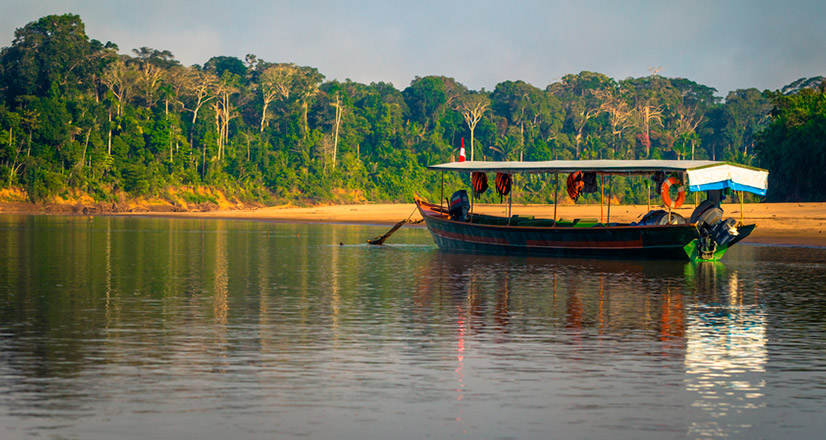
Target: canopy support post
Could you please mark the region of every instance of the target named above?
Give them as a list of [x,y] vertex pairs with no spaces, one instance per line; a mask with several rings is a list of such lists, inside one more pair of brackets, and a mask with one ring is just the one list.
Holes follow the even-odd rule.
[[603,215],[604,195],[604,176],[600,174],[600,223],[603,223]]
[[740,219],[740,225],[743,225],[744,208],[743,201],[743,191],[740,191],[740,203],[741,207],[740,214],[741,214]]
[[557,217],[558,194],[558,188],[559,184],[558,180],[558,173],[554,173],[555,179],[555,183],[554,204],[554,221],[553,226],[556,227]]
[[612,192],[612,181],[613,175],[609,176],[609,188],[608,195],[609,193],[607,212],[606,224],[611,222],[610,221],[611,202]]
[[647,212],[649,212],[651,211],[650,202],[651,202],[650,197],[650,184],[646,178],[645,183],[646,181],[647,193]]
[[475,188],[471,188],[470,207],[469,216],[473,217],[472,216],[473,212],[474,202],[476,194]]
[[442,171],[441,174],[441,185],[440,204],[440,211],[443,212],[442,203],[445,199],[444,194],[444,171]]
[[511,175],[511,190],[508,195],[508,205],[507,209],[508,215],[508,225],[512,224],[511,223],[512,211],[512,196],[514,191],[514,187],[515,175]]

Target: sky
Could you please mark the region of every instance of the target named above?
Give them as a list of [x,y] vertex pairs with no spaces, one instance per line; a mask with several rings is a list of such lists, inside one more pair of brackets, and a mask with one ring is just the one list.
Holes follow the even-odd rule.
[[504,80],[522,80],[542,88],[568,74],[587,70],[602,73],[618,80],[649,75],[656,68],[661,76],[686,78],[717,89],[721,97],[733,90],[752,87],[775,90],[799,78],[826,75],[826,0],[684,0],[680,1],[536,0],[407,0],[293,1],[271,0],[0,0],[0,46],[10,46],[16,29],[45,15],[71,13],[81,16],[90,38],[117,43],[122,54],[143,46],[172,52],[183,65],[204,64],[210,57],[222,55],[243,58],[249,53],[269,62],[288,62],[315,67],[329,80],[351,80],[363,83],[384,81],[404,90],[416,76],[449,75],[472,90],[491,89]]

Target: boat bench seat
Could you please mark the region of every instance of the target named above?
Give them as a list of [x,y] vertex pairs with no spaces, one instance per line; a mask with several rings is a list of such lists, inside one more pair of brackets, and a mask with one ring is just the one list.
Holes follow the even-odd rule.
[[[538,221],[532,216],[523,216],[515,215],[510,218],[510,220],[506,217],[499,217],[480,214],[473,214],[468,216],[468,220],[470,223],[479,224],[503,226],[508,225],[512,226],[521,225],[525,225],[525,222]],[[541,218],[540,221],[544,221]]]
[[596,218],[585,218],[583,219],[575,219],[573,220],[561,219],[557,224],[558,227],[577,227],[581,228],[586,227],[603,226]]
[[534,227],[548,227],[553,226],[557,223],[552,219],[535,219],[529,220],[522,221],[518,223],[519,226]]

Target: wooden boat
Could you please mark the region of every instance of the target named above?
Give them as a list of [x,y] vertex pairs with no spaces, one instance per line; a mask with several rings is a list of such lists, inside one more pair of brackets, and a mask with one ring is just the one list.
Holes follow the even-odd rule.
[[639,223],[610,223],[610,203],[607,222],[577,220],[541,219],[508,215],[502,217],[478,214],[455,208],[462,201],[454,195],[449,206],[430,203],[417,197],[415,202],[436,244],[442,249],[471,252],[541,255],[548,256],[647,259],[719,260],[727,249],[749,235],[756,225],[745,225],[732,219],[723,219],[720,204],[722,192],[734,190],[766,195],[768,171],[724,162],[706,161],[653,160],[635,161],[585,160],[580,161],[508,162],[456,162],[430,166],[431,170],[473,173],[496,173],[500,176],[527,173],[567,174],[576,172],[593,173],[599,176],[660,174],[663,178],[669,174],[687,183],[691,192],[706,192],[709,198],[698,206],[690,219],[685,219],[670,210],[652,210]]

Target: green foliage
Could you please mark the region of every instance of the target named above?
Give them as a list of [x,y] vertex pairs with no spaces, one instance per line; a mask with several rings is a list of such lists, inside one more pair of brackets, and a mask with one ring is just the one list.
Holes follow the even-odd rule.
[[769,125],[758,137],[757,152],[760,165],[770,170],[769,198],[778,201],[823,201],[823,190],[817,185],[826,168],[826,82],[822,82],[818,89],[805,89],[796,94],[784,95],[778,92],[769,95],[775,107],[771,112],[772,119]]
[[112,51],[95,40],[89,40],[85,33],[85,27],[79,16],[70,14],[44,17],[17,30],[11,47],[5,48],[0,56],[0,80],[7,102],[15,103],[20,96],[46,96],[56,84],[61,94],[74,95],[78,93],[87,93],[94,89],[94,75],[100,66],[100,60],[112,56]]
[[230,73],[237,76],[242,77],[246,76],[247,72],[247,68],[241,60],[234,57],[222,56],[218,56],[212,58],[205,63],[204,70],[214,73],[216,76],[221,77],[226,73]]
[[[26,186],[33,201],[71,189],[84,190],[99,200],[112,200],[119,190],[136,195],[164,194],[173,186],[210,186],[244,198],[284,202],[409,201],[414,193],[437,200],[441,195],[441,173],[428,172],[426,166],[456,159],[462,138],[468,148],[473,137],[475,160],[629,159],[670,158],[731,160],[770,168],[774,197],[785,200],[818,198],[799,175],[823,168],[821,91],[805,91],[793,95],[767,94],[751,89],[733,91],[722,101],[714,89],[683,78],[668,78],[655,75],[618,81],[593,71],[567,75],[542,89],[520,80],[500,82],[492,92],[470,90],[452,78],[441,76],[416,77],[403,91],[388,83],[324,82],[324,76],[314,67],[267,62],[249,54],[245,60],[217,55],[201,66],[182,67],[169,51],[143,47],[127,55],[117,55],[117,45],[90,40],[78,15],[42,17],[18,30],[10,46],[0,49],[0,183]],[[550,180],[528,175],[516,201],[551,201],[553,188]],[[614,192],[624,201],[646,201],[643,179],[617,179]],[[467,114],[470,101],[485,103],[473,132]],[[448,188],[466,184],[464,176],[447,175]],[[182,196],[189,203],[215,202],[194,193]]]
[[217,204],[218,202],[214,196],[206,194],[201,194],[193,192],[181,192],[181,198],[186,202],[190,204],[197,204],[208,203]]
[[28,198],[32,202],[37,202],[43,200],[50,195],[56,194],[64,188],[63,182],[65,177],[60,173],[54,172],[41,165],[41,160],[33,157],[30,157],[26,164],[23,182],[26,189]]

